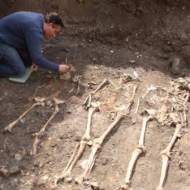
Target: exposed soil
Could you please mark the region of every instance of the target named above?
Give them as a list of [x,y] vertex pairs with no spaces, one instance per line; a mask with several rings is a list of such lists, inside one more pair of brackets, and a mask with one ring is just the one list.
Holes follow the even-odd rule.
[[[82,105],[87,95],[91,92],[106,78],[113,82],[102,89],[93,97],[93,101],[98,101],[102,103],[99,111],[93,115],[91,134],[93,138],[100,136],[114,119],[119,107],[127,105],[132,95],[132,89],[136,84],[138,87],[130,114],[121,121],[105,140],[97,155],[96,160],[88,181],[93,184],[98,184],[99,189],[116,190],[123,185],[129,162],[133,151],[137,146],[142,124],[142,113],[146,108],[159,110],[165,104],[159,100],[165,93],[157,94],[157,89],[146,98],[142,98],[148,87],[152,86],[171,89],[170,81],[182,78],[189,84],[189,74],[188,63],[190,55],[190,3],[186,0],[159,0],[155,1],[147,0],[143,1],[121,0],[90,0],[78,1],[74,0],[54,1],[30,1],[16,0],[15,2],[5,1],[0,2],[1,15],[5,15],[16,10],[57,11],[63,14],[67,28],[57,39],[44,42],[44,52],[47,57],[59,63],[66,61],[76,69],[70,79],[61,79],[58,74],[41,69],[33,74],[26,84],[13,83],[5,79],[1,79],[0,86],[1,90],[0,97],[0,189],[5,190],[70,190],[97,189],[92,185],[78,185],[61,181],[55,186],[54,181],[64,170],[75,147],[83,135],[86,127],[88,113]],[[175,125],[161,125],[154,120],[149,123],[145,139],[146,153],[139,158],[134,171],[131,185],[133,189],[142,190],[155,190],[159,183],[161,168],[161,151],[166,148],[175,130]],[[163,190],[190,190],[190,133],[188,124],[181,130],[181,135],[172,150],[167,179]],[[47,97],[59,91],[58,97],[66,102],[59,106],[59,111],[40,138],[40,142],[36,155],[30,155],[34,138],[32,134],[39,131],[54,111],[51,102],[46,105],[36,107],[17,124],[12,133],[4,133],[4,127],[17,118],[34,103],[34,97]],[[92,147],[87,147],[83,155],[72,171],[73,180],[81,175],[83,171],[81,167],[88,156]],[[127,80],[128,75],[139,78],[141,82]],[[189,88],[182,88],[180,92],[189,94]],[[187,100],[187,119],[189,118],[189,100]],[[140,105],[137,113],[134,112],[138,104],[138,98],[140,98]],[[151,99],[157,97],[156,101],[151,105]]]

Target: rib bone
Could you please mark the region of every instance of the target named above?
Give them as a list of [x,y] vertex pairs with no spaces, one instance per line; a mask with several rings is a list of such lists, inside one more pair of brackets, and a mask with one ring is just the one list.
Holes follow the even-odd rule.
[[91,106],[88,111],[88,118],[86,130],[79,144],[78,143],[69,161],[62,174],[56,179],[56,184],[59,180],[63,179],[67,181],[73,180],[71,178],[71,172],[73,168],[82,155],[85,149],[87,144],[90,144],[91,137],[90,136],[91,127],[92,117],[93,113],[99,109],[99,104],[91,103]]

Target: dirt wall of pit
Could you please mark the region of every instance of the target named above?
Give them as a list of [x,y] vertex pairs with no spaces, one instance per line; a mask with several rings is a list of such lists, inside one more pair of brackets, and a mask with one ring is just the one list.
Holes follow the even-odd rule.
[[84,39],[100,41],[102,43],[108,43],[116,45],[128,44],[132,46],[138,46],[158,48],[163,53],[162,57],[169,54],[168,58],[173,55],[179,55],[185,59],[188,63],[190,55],[190,2],[186,0],[128,0],[56,0],[52,1],[48,0],[41,0],[37,1],[31,0],[5,0],[0,2],[1,15],[5,15],[12,12],[20,10],[24,10],[39,11],[45,13],[51,11],[56,11],[63,15],[67,26],[68,26],[68,35],[72,35],[75,37],[80,37]]

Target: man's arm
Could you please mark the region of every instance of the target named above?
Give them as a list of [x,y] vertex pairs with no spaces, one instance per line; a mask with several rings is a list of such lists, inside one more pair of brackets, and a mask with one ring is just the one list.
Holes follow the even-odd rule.
[[34,28],[25,28],[26,31],[24,31],[25,37],[26,42],[27,46],[29,52],[33,62],[34,62],[38,65],[44,68],[55,71],[59,71],[59,65],[55,63],[50,61],[44,57],[41,51],[41,47],[43,39],[43,35],[44,34],[40,33],[40,29],[36,27],[32,27]]

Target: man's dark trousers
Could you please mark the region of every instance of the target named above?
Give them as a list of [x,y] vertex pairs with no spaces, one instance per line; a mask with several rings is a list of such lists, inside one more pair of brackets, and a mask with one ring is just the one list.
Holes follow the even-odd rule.
[[16,49],[15,48],[8,45],[2,42],[0,42],[0,77],[7,77],[11,76],[18,75],[18,76],[24,74],[26,68],[24,64],[23,60]]

